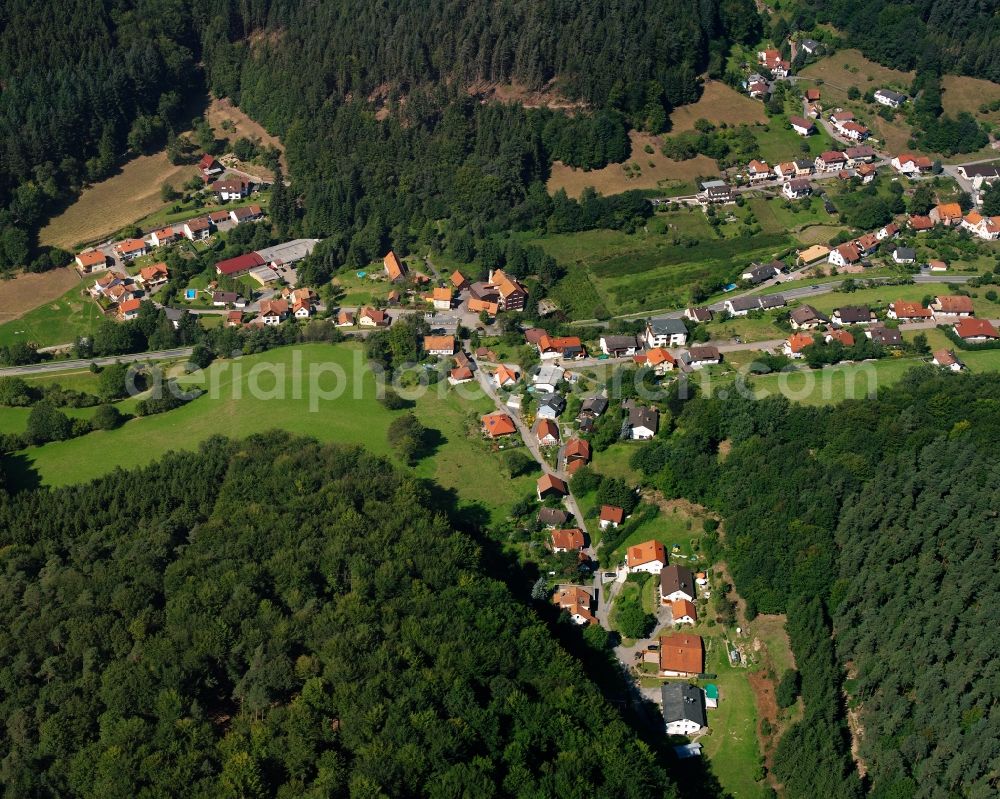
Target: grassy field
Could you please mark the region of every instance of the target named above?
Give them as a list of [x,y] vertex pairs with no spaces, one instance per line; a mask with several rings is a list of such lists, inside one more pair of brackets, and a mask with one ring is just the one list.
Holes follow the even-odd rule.
[[71,266],[38,274],[30,273],[22,273],[9,279],[0,281],[0,324],[20,317],[43,304],[56,300],[72,288],[80,283],[80,276]]
[[620,478],[633,485],[639,485],[641,474],[629,466],[629,460],[638,447],[643,446],[637,442],[619,442],[612,445],[603,451],[594,453],[591,465],[593,470],[604,476]]
[[[633,146],[628,160],[623,164],[611,164],[601,169],[589,171],[571,167],[557,161],[553,165],[547,186],[550,194],[562,189],[575,198],[587,187],[592,187],[601,194],[608,195],[635,189],[661,189],[668,196],[695,191],[694,180],[699,176],[717,175],[718,169],[715,160],[701,155],[685,161],[675,161],[662,155],[660,137],[634,131],[629,134]],[[702,95],[697,103],[676,108],[670,116],[668,132],[672,134],[692,129],[696,120],[704,118],[716,124],[765,124],[767,120],[763,105],[737,92],[722,82],[709,80],[705,83]]]
[[749,383],[757,397],[781,395],[792,401],[808,405],[821,405],[834,404],[845,399],[862,399],[877,394],[878,389],[890,386],[899,380],[908,370],[925,362],[921,358],[901,357],[873,361],[832,366],[819,370],[802,369],[790,372],[774,373],[753,378]]
[[[853,305],[885,306],[898,299],[912,301],[919,301],[926,297],[941,294],[947,295],[952,293],[943,282],[905,285],[880,286],[869,289],[860,289],[851,293],[839,292],[832,292],[807,299],[807,303],[816,309],[827,313],[840,306]],[[978,296],[973,299],[976,315],[986,318],[1000,318],[1000,303],[987,301],[983,291],[977,291]]]
[[[630,135],[632,147],[629,159],[623,164],[610,164],[604,168],[590,171],[568,166],[558,160],[553,164],[547,186],[549,192],[554,193],[562,188],[570,197],[579,197],[585,188],[591,187],[603,195],[610,195],[634,189],[664,189],[673,194],[695,191],[694,180],[698,175],[713,175],[719,172],[715,160],[702,156],[683,161],[673,161],[662,154],[660,138],[631,130]],[[648,146],[653,152],[646,152]]]
[[778,312],[766,312],[760,318],[740,317],[734,317],[724,321],[714,320],[706,325],[712,340],[740,338],[746,342],[761,341],[786,337],[786,333],[775,326],[774,321]]
[[[892,88],[908,94],[915,73],[888,68],[868,60],[857,50],[849,49],[840,51],[807,66],[800,73],[800,77],[822,80],[821,88],[823,108],[843,107],[851,109],[871,128],[875,137],[883,142],[885,150],[894,153],[910,149],[907,144],[912,135],[912,128],[903,116],[899,115],[889,122],[876,115],[880,106],[849,100],[847,96],[848,89],[854,85],[864,95],[869,89]],[[981,114],[978,110],[980,105],[1000,98],[1000,85],[980,79],[950,75],[942,78],[942,104],[946,113],[954,115],[961,111],[968,111],[981,120],[994,124],[1000,123],[1000,112]],[[995,152],[985,148],[975,153],[968,153],[942,159],[948,163],[959,163],[990,156]]]
[[[61,485],[93,479],[116,468],[145,464],[171,450],[193,448],[211,435],[238,437],[274,428],[329,441],[363,444],[378,454],[389,454],[385,428],[400,412],[388,412],[375,398],[375,379],[369,370],[358,371],[363,359],[358,346],[313,344],[275,350],[239,360],[215,362],[205,374],[219,386],[215,398],[207,394],[172,412],[131,420],[118,430],[95,432],[79,438],[24,450],[16,470],[34,469],[44,484]],[[439,397],[436,388],[416,401],[415,413],[437,433],[434,453],[416,466],[416,474],[436,480],[443,488],[456,491],[463,502],[478,502],[497,518],[510,504],[532,491],[535,478],[498,479],[500,467],[497,455],[490,454],[477,436],[467,434],[468,423],[490,406],[478,388],[463,386],[465,398],[449,388]],[[347,391],[338,398],[319,401],[315,410],[310,409],[310,367],[324,363],[348,376]],[[24,430],[25,410],[20,420],[17,413],[0,415],[0,429]],[[329,391],[336,383],[334,374],[326,373],[319,378],[320,388]]]
[[153,155],[139,156],[126,163],[117,174],[85,189],[77,200],[47,224],[40,232],[40,242],[44,245],[53,245],[75,250],[88,243],[103,240],[124,227],[164,206],[160,196],[160,185],[166,181],[177,187],[199,172],[195,165],[172,165],[164,152]]
[[[628,547],[650,540],[658,540],[666,546],[668,555],[673,563],[678,553],[685,556],[677,561],[683,563],[693,551],[692,541],[698,539],[702,534],[701,523],[679,507],[675,507],[668,511],[659,513],[656,517],[644,523],[632,533],[614,550],[609,559],[608,563],[619,563],[624,561]],[[676,554],[671,550],[676,544],[678,549]]]
[[763,799],[768,795],[766,782],[756,782],[753,778],[754,768],[761,758],[756,732],[757,717],[754,698],[745,668],[731,666],[727,657],[725,639],[720,635],[708,635],[703,632],[706,648],[706,671],[718,675],[711,681],[718,686],[720,695],[719,707],[707,710],[710,732],[699,740],[715,774],[724,789],[736,799]]
[[693,129],[697,119],[706,119],[716,125],[725,123],[731,126],[742,124],[765,124],[768,120],[763,104],[736,91],[723,82],[708,80],[704,85],[702,96],[693,104],[681,106],[673,110],[670,116],[669,133],[674,134]]
[[[223,210],[229,211],[254,204],[266,209],[270,198],[270,191],[254,192],[250,197],[243,200],[229,202],[224,204],[211,202],[202,206],[192,202],[184,203],[174,203],[167,207],[162,208],[136,222],[137,225],[144,229],[159,227],[185,221],[193,217],[206,215],[214,211]],[[172,210],[176,205],[180,205],[180,210]]]
[[765,233],[776,233],[785,232],[796,234],[799,229],[819,224],[826,225],[836,222],[836,218],[827,213],[820,198],[815,196],[809,198],[808,208],[801,209],[798,201],[793,202],[790,208],[785,208],[782,199],[767,199],[760,197],[750,199],[747,203],[760,223]]
[[[791,128],[786,116],[778,116],[769,120],[766,127],[754,129],[763,160],[773,166],[781,162],[804,158],[813,159],[822,152],[832,148],[833,141],[822,126],[817,124],[815,133],[808,137],[802,137]],[[802,148],[803,143],[808,145],[808,154]],[[801,109],[795,108],[796,115],[801,115]]]
[[913,72],[904,72],[885,67],[864,57],[860,51],[846,48],[805,67],[799,73],[801,77],[822,80],[821,91],[824,108],[828,108],[835,104],[842,105],[848,102],[847,94],[849,87],[856,86],[863,95],[869,89],[888,88],[892,87],[907,93],[914,76]]
[[334,285],[340,286],[345,293],[340,302],[347,306],[356,306],[370,304],[376,299],[384,299],[395,286],[384,279],[373,279],[367,276],[374,274],[384,277],[384,272],[381,266],[373,264],[368,267],[367,274],[365,278],[359,278],[354,270],[344,270],[338,273],[333,279]]
[[[750,261],[772,258],[793,243],[786,234],[776,233],[720,240],[711,231],[702,213],[695,211],[661,215],[670,226],[667,235],[641,231],[631,235],[616,231],[602,230],[546,236],[533,240],[568,270],[568,274],[553,293],[558,302],[576,319],[591,318],[598,302],[612,315],[683,306],[688,301],[691,287],[699,283],[709,286],[728,280]],[[673,244],[673,235],[681,236],[688,246]]]
[[82,284],[78,284],[54,300],[37,307],[16,319],[0,324],[0,346],[21,341],[34,343],[41,347],[73,342],[77,336],[92,333],[102,318],[100,310],[95,302],[88,296],[81,296]]
[[1000,125],[1000,111],[983,114],[979,112],[979,105],[1000,100],[1000,85],[991,81],[965,76],[947,75],[942,77],[942,105],[946,113],[953,115],[965,110],[981,120]]

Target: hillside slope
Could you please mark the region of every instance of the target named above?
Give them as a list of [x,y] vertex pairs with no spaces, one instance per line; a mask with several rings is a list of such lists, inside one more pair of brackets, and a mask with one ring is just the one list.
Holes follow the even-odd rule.
[[4,567],[0,582],[0,749],[5,753],[0,778],[8,796],[135,797],[194,797],[447,796],[674,797],[674,789],[648,749],[635,739],[538,620],[481,570],[477,546],[450,527],[424,487],[359,449],[328,447],[275,434],[233,443],[215,438],[196,454],[173,455],[144,470],[121,471],[87,486],[19,494],[0,510]]

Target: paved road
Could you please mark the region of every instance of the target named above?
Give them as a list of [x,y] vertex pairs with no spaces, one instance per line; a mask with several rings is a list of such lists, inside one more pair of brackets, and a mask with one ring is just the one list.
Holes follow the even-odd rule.
[[0,376],[39,374],[54,372],[89,368],[92,363],[102,366],[110,365],[119,362],[137,362],[183,358],[189,356],[193,350],[190,346],[173,349],[116,356],[87,359],[53,361],[44,363],[22,366],[0,368]]
[[[486,395],[492,399],[497,409],[508,415],[513,419],[525,446],[544,471],[550,473],[563,480],[569,485],[569,475],[564,471],[557,468],[552,468],[545,459],[538,444],[536,436],[523,420],[519,412],[508,407],[493,385],[489,375],[485,369],[477,368],[476,375],[479,383]],[[575,498],[571,491],[563,500],[566,509],[576,517],[577,525],[586,535],[587,531],[582,513]],[[596,552],[589,546],[584,550],[592,559],[596,559]]]

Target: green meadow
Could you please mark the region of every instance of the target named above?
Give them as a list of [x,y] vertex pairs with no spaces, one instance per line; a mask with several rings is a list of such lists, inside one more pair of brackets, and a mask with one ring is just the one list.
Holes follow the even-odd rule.
[[[392,455],[386,439],[387,426],[404,411],[388,411],[376,399],[376,379],[365,363],[360,347],[349,345],[308,344],[212,364],[201,379],[185,381],[212,390],[182,407],[166,413],[133,419],[115,431],[95,431],[79,438],[28,448],[7,459],[5,466],[15,481],[35,479],[52,486],[88,481],[115,469],[145,464],[172,450],[193,449],[212,435],[240,438],[274,428],[327,441],[364,445],[377,454]],[[462,503],[479,503],[496,518],[514,502],[533,491],[535,477],[525,476],[512,481],[500,473],[500,458],[478,437],[477,418],[493,407],[475,383],[453,388],[441,383],[415,399],[414,412],[432,432],[431,452],[414,467],[416,475],[433,479],[445,489],[455,491]],[[27,409],[0,408],[0,432],[21,432],[26,428]],[[94,409],[81,409],[70,414],[88,416]],[[120,405],[127,411],[135,400],[127,400]]]
[[55,300],[44,304],[13,320],[0,325],[0,345],[8,345],[20,342],[33,343],[40,347],[74,342],[78,336],[92,334],[102,318],[101,312],[94,300],[83,293],[83,285],[77,285]]

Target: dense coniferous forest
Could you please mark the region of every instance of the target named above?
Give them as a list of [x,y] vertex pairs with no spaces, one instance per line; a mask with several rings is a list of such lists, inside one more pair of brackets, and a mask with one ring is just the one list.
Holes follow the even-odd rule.
[[[699,399],[687,404],[672,434],[639,453],[634,462],[669,496],[687,496],[717,508],[725,518],[724,532],[710,547],[728,562],[749,614],[787,612],[789,633],[802,676],[805,717],[780,741],[773,766],[790,799],[824,796],[853,797],[865,791],[851,764],[843,689],[860,707],[860,725],[865,731],[859,751],[867,766],[872,797],[988,796],[995,792],[994,764],[1000,753],[1000,721],[995,712],[996,671],[990,620],[1000,588],[994,569],[1000,538],[996,522],[997,468],[990,458],[1000,431],[1000,375],[945,376],[929,368],[912,371],[898,386],[880,392],[877,400],[853,401],[822,409],[792,405],[781,397],[763,401]],[[718,447],[724,440],[733,446],[721,461]]]
[[8,796],[136,797],[523,796],[670,797],[676,794],[663,771],[538,620],[499,583],[485,576],[476,543],[450,526],[442,505],[422,485],[359,449],[338,448],[273,434],[233,443],[216,438],[196,453],[170,455],[146,469],[116,473],[83,487],[21,493],[0,506],[4,566],[0,582],[1,781]]
[[851,46],[858,47],[869,58],[898,69],[907,70],[934,65],[940,70],[981,77],[1000,83],[1000,23],[995,2],[970,3],[959,0],[920,0],[906,4],[890,0],[809,0],[807,15],[814,20],[830,22],[846,33]]
[[[128,155],[156,148],[186,126],[184,103],[208,88],[231,98],[285,141],[296,193],[277,204],[275,219],[281,232],[331,236],[341,261],[352,263],[391,244],[402,250],[430,224],[445,218],[478,234],[520,225],[544,225],[548,217],[543,182],[553,158],[590,169],[627,158],[629,125],[661,131],[672,107],[698,98],[697,74],[720,63],[732,40],[754,41],[762,27],[751,0],[714,0],[696,5],[632,0],[610,6],[593,0],[520,1],[504,4],[444,2],[243,3],[208,0],[124,0],[111,6],[98,0],[73,0],[61,5],[20,1],[5,6],[0,34],[0,68],[6,79],[0,95],[0,270],[29,262],[38,223],[85,182],[103,178]],[[468,89],[489,82],[511,82],[532,90],[548,88],[584,107],[577,114],[479,104]],[[390,118],[375,121],[379,104]],[[34,267],[46,268],[46,255]]]
[[[139,153],[161,149],[171,129],[180,121],[192,88],[196,86],[196,54],[200,46],[183,1],[163,0],[151,3],[124,2],[111,4],[100,0],[69,0],[60,3],[31,0],[11,0],[0,7],[0,263],[0,269],[30,265],[34,231],[53,208],[67,201],[84,183],[108,177],[129,150]],[[43,259],[35,268],[44,269],[47,265]]]

